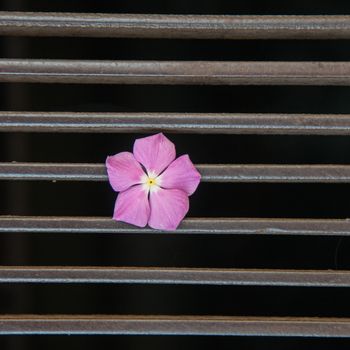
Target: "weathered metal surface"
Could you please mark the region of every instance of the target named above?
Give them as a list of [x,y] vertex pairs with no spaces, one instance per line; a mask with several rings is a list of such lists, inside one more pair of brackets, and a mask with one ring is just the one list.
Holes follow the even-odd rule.
[[155,230],[148,227],[141,228],[115,221],[109,218],[97,217],[36,217],[0,216],[0,232],[27,233],[81,233],[85,234],[94,233],[105,233],[118,234],[122,233],[143,234],[156,234],[160,233],[175,234],[219,234],[242,235],[250,234],[265,235],[301,235],[324,236],[350,236],[350,220],[344,219],[255,219],[243,218],[245,219],[228,218],[186,218],[175,231],[170,231]]
[[98,14],[74,13],[4,12],[0,12],[0,35],[43,36],[107,37],[146,38],[214,39],[350,39],[350,16],[266,16],[192,15],[165,15],[143,14]]
[[325,337],[350,337],[350,319],[344,318],[286,318],[252,317],[228,317],[206,316],[108,316],[92,315],[88,316],[82,315],[71,316],[63,315],[15,315],[11,316],[0,316],[0,335],[23,335],[36,334],[43,335],[47,334],[66,335],[72,334],[93,335],[190,335],[245,336]]
[[222,285],[251,286],[287,286],[310,287],[350,287],[350,271],[312,270],[264,270],[242,269],[221,269],[215,268],[211,269],[197,268],[161,268],[139,267],[87,267],[67,266],[61,267],[51,266],[2,266],[0,269],[0,283],[82,283],[135,284],[164,284],[175,285],[179,284],[190,285]]
[[[262,182],[281,183],[346,183],[350,182],[350,165],[243,165],[221,164],[198,164],[196,166],[202,176],[202,181],[207,182],[251,182],[258,183]],[[42,180],[53,181],[57,180],[64,181],[107,181],[106,167],[102,164],[82,163],[19,163],[14,162],[10,163],[0,163],[0,180]]]
[[161,131],[166,132],[210,134],[299,134],[350,135],[350,115],[346,114],[321,115],[317,114],[246,114],[242,113],[236,114],[202,113],[78,113],[56,112],[13,112],[1,111],[0,116],[0,132],[78,132],[95,133],[150,132],[156,132]]
[[0,59],[0,82],[73,83],[86,84],[90,83],[97,84],[165,84],[171,85],[175,84],[210,85],[350,85],[350,62],[260,62],[198,61],[102,61],[15,59]]

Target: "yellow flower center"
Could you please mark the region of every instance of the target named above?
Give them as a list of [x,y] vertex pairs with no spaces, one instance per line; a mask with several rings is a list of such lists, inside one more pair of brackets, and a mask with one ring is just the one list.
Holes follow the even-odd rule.
[[147,183],[150,187],[157,184],[156,181],[156,179],[154,178],[148,177]]

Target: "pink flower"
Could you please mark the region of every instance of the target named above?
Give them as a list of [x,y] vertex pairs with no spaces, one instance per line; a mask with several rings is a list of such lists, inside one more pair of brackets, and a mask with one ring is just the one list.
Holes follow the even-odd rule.
[[123,152],[107,157],[106,164],[110,184],[115,191],[120,192],[117,198],[114,211],[113,219],[135,225],[143,228],[148,224],[151,228],[166,230],[175,230],[188,212],[189,206],[189,196],[195,191],[200,181],[201,176],[192,163],[188,155],[183,155],[176,159],[175,145],[161,133],[155,135],[138,139],[134,143],[133,152]]

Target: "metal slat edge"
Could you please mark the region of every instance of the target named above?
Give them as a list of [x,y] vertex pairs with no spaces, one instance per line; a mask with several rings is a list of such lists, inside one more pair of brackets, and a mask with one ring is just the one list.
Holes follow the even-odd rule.
[[95,335],[100,334],[121,335],[207,335],[230,336],[269,336],[300,337],[350,337],[350,320],[346,318],[296,318],[240,317],[192,316],[111,316],[91,315],[87,316],[77,315],[72,316],[60,315],[41,316],[35,315],[17,315],[13,316],[0,316],[0,335],[27,335],[31,334],[41,335],[52,334],[61,335],[76,334]]
[[350,271],[316,270],[275,270],[253,269],[185,268],[128,267],[93,267],[71,266],[0,266],[0,283],[76,283],[141,284],[166,284],[175,285],[179,284],[200,285],[227,285],[250,286],[287,286],[310,287],[350,287]]
[[107,14],[69,13],[11,12],[2,11],[0,15],[0,35],[35,36],[60,36],[93,37],[138,38],[167,38],[190,39],[350,39],[350,16],[343,15],[335,16],[264,16],[204,15],[171,15],[139,14]]
[[139,234],[159,234],[163,233],[172,234],[220,234],[243,235],[249,234],[264,235],[302,235],[325,236],[350,236],[350,220],[344,219],[270,219],[244,218],[186,218],[175,231],[169,231],[155,230],[148,227],[144,228],[140,228],[120,222],[117,222],[109,218],[97,217],[35,217],[0,216],[0,232],[5,233],[70,233],[68,234],[77,233],[88,234],[92,233],[101,234],[107,233],[116,234],[126,233]]
[[96,61],[73,60],[0,59],[0,82],[49,83],[107,84],[160,84],[175,85],[179,84],[200,85],[350,85],[350,62],[273,62],[263,61],[256,62],[216,61]]
[[[211,164],[198,164],[196,166],[202,176],[202,182],[246,182],[261,183],[265,182],[270,183],[350,183],[350,165],[253,165]],[[105,165],[101,164],[85,163],[13,163],[0,163],[0,180],[28,180],[63,181],[107,181],[107,177]]]
[[208,113],[80,113],[58,112],[16,112],[0,111],[0,132],[74,132],[99,133],[106,132],[111,133],[138,132],[142,133],[159,131],[185,133],[214,134],[273,134],[350,135],[350,114],[282,114]]

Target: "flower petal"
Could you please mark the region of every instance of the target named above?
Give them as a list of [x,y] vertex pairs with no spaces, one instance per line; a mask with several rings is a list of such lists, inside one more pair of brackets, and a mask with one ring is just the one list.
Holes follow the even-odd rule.
[[148,191],[144,190],[142,185],[137,185],[130,188],[125,191],[119,193],[116,201],[113,219],[135,225],[141,227],[146,227],[150,214],[150,207],[148,197]]
[[148,223],[150,227],[157,229],[170,230],[175,230],[187,213],[189,209],[189,201],[188,197],[185,192],[177,189],[164,189],[160,188],[150,192],[150,203],[151,211],[149,221]]
[[109,156],[106,160],[106,165],[110,184],[115,191],[123,191],[127,189],[133,185],[141,183],[141,177],[145,174],[141,166],[134,157],[132,153],[128,152],[122,152],[113,156]]
[[193,194],[196,189],[197,188],[201,178],[200,174],[194,166],[190,159],[188,155],[183,155],[178,158],[172,162],[166,170],[159,176],[158,181],[160,186],[164,188],[174,189],[179,189],[185,192],[189,195]]
[[152,174],[156,176],[160,174],[175,158],[176,154],[175,147],[173,143],[161,133],[151,136],[138,139],[135,141],[133,150],[135,158],[145,167],[149,175]]

